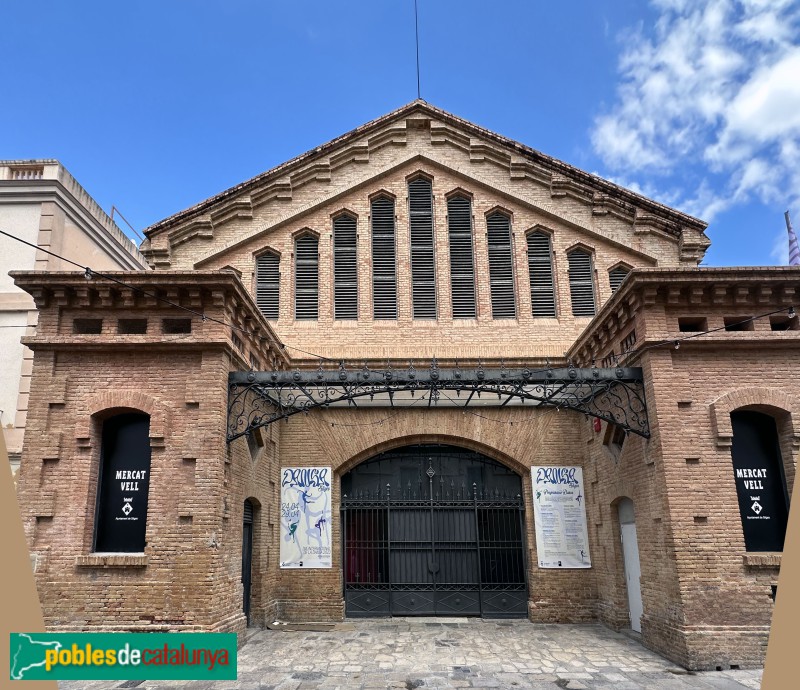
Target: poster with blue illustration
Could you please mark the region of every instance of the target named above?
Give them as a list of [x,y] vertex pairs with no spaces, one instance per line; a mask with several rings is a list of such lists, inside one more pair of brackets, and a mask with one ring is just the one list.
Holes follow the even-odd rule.
[[285,569],[332,568],[331,517],[331,489],[332,467],[295,467],[282,469],[281,474],[280,563],[280,567]]
[[532,466],[532,476],[533,500],[538,564],[540,568],[591,568],[583,486],[582,468],[575,466]]

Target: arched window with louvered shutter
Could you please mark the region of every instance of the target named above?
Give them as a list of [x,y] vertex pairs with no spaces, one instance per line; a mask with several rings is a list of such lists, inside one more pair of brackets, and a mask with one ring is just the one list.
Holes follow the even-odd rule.
[[487,216],[487,234],[492,315],[495,319],[516,317],[516,309],[513,268],[513,257],[511,239],[511,224],[508,216],[498,211]]
[[409,223],[412,291],[412,311],[414,319],[435,319],[437,315],[435,269],[432,184],[429,180],[420,177],[408,183],[409,203]]
[[588,251],[581,249],[574,249],[568,253],[568,261],[569,281],[573,316],[594,316],[596,311],[592,259],[591,255]]
[[312,234],[303,234],[295,239],[295,320],[316,320],[318,316],[318,300],[319,284],[318,265],[319,261],[318,246],[318,238]]
[[372,251],[373,305],[373,319],[397,319],[396,241],[395,236],[395,203],[392,198],[385,196],[378,196],[371,201]]
[[279,284],[280,280],[279,263],[280,259],[278,255],[272,252],[268,252],[256,258],[256,299],[257,305],[264,317],[270,320],[277,320],[279,316]]
[[556,316],[555,292],[553,270],[551,239],[549,234],[539,231],[528,233],[527,242],[528,264],[531,294],[532,316],[536,318],[551,318]]
[[448,200],[447,209],[450,261],[450,269],[452,300],[452,312],[453,318],[476,318],[476,305],[472,229],[472,213],[471,200],[462,196],[453,196]]
[[612,294],[615,293],[623,281],[630,271],[628,267],[621,265],[609,271],[609,281],[612,292]]
[[358,318],[357,256],[357,219],[347,213],[333,219],[334,285],[334,318],[338,320],[353,320]]

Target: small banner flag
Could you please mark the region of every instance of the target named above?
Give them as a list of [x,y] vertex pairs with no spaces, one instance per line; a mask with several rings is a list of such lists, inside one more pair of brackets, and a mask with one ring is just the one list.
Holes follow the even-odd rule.
[[788,211],[785,211],[785,217],[789,240],[789,265],[794,266],[800,266],[800,248],[797,237],[792,227]]

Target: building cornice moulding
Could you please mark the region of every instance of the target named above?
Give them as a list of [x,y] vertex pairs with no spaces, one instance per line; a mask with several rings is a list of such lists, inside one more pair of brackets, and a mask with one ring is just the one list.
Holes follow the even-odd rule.
[[[647,264],[654,264],[656,260],[652,256],[612,238],[593,228],[576,216],[553,205],[534,202],[482,175],[480,170],[465,170],[421,154],[415,153],[399,161],[363,176],[345,188],[337,189],[326,195],[319,196],[311,202],[291,209],[266,225],[221,247],[216,248],[196,261],[194,265],[199,268],[274,231],[342,198],[371,185],[378,185],[381,189],[367,195],[370,199],[383,190],[381,179],[406,167],[422,165],[435,168],[454,176],[460,177],[466,186],[479,186],[493,194],[567,226],[637,257]],[[157,257],[150,248],[146,251],[153,261],[169,267],[171,249],[193,237],[213,238],[213,227],[207,220],[195,219],[184,229],[176,230],[178,242],[173,242],[173,233],[169,234],[169,246],[161,248]],[[673,236],[660,233],[671,242],[679,241]]]
[[149,265],[145,257],[136,246],[93,201],[93,205],[101,212],[102,216],[87,207],[88,194],[83,192],[86,198],[82,200],[76,198],[70,189],[57,179],[39,179],[41,180],[0,181],[0,204],[39,204],[49,202],[55,203],[81,231],[85,232],[98,248],[102,249],[107,255],[126,269],[135,270],[149,269]]
[[[636,268],[630,272],[619,289],[604,305],[569,350],[567,356],[577,362],[585,364],[606,355],[613,347],[615,338],[627,330],[641,310],[654,307],[686,308],[687,316],[715,312],[724,306],[740,314],[743,310],[753,316],[800,303],[800,267],[777,266],[773,267],[669,268]],[[722,332],[716,337],[703,337],[702,342],[717,342],[722,338],[725,342],[744,344],[758,339],[761,347],[763,336],[757,332]],[[670,330],[662,333],[647,333],[647,339],[639,345],[691,335]],[[769,340],[778,346],[798,338],[798,331],[784,333],[769,333]]]
[[509,139],[434,107],[423,101],[417,100],[391,113],[372,121],[280,165],[155,224],[144,230],[149,240],[188,220],[204,214],[212,220],[215,215],[220,219],[235,215],[227,206],[231,203],[238,204],[242,214],[252,213],[252,208],[270,198],[289,200],[295,189],[312,180],[330,182],[334,171],[343,165],[368,163],[371,154],[386,145],[407,146],[409,129],[428,129],[430,145],[449,145],[467,152],[471,164],[477,167],[487,162],[505,168],[512,180],[527,178],[549,188],[552,198],[568,196],[590,205],[596,215],[613,214],[643,228],[653,227],[678,237],[688,228],[711,242],[702,234],[708,224],[698,219],[668,207]]

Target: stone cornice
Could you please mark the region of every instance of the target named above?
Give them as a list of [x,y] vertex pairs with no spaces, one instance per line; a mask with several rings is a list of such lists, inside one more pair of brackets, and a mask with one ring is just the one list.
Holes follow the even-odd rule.
[[[32,296],[39,311],[39,323],[35,335],[26,338],[26,343],[33,347],[57,344],[84,346],[151,345],[173,342],[187,345],[200,344],[212,345],[220,341],[229,340],[238,357],[248,365],[244,352],[259,354],[261,367],[284,369],[290,362],[276,333],[260,312],[237,276],[230,271],[136,272],[109,272],[104,274],[130,285],[132,289],[97,276],[89,281],[80,272],[54,272],[26,271],[11,273],[16,285]],[[98,316],[120,314],[125,318],[150,315],[193,318],[202,326],[183,336],[165,334],[125,335],[107,332],[95,335],[76,335],[61,322],[65,309],[90,314],[97,311]],[[237,329],[217,323],[211,319],[223,320]],[[205,314],[209,319],[203,322],[198,314]]]
[[[699,268],[693,269],[655,268],[636,268],[627,276],[619,290],[607,301],[567,353],[568,358],[582,365],[604,355],[610,345],[629,330],[637,314],[653,306],[684,307],[689,315],[726,307],[738,312],[745,310],[755,315],[791,306],[800,307],[800,267],[777,266],[772,267]],[[725,340],[742,344],[761,336],[758,332],[724,332]],[[780,340],[795,340],[796,332],[789,333],[768,334],[787,337]]]
[[250,215],[253,206],[272,198],[291,199],[293,189],[312,179],[330,181],[334,169],[351,162],[367,163],[371,152],[389,144],[406,145],[407,129],[430,125],[430,144],[451,145],[468,152],[472,163],[492,162],[508,169],[510,179],[530,178],[549,187],[554,198],[570,196],[593,206],[593,212],[599,215],[610,213],[626,219],[640,229],[655,228],[680,238],[683,228],[690,228],[701,235],[707,224],[700,220],[670,208],[540,152],[469,122],[420,100],[416,100],[388,114],[376,119],[278,166],[157,223],[144,230],[149,239],[195,218],[202,217],[211,222],[238,214]]
[[77,226],[90,237],[93,243],[122,267],[132,270],[148,269],[149,265],[134,243],[124,234],[99,206],[66,170],[60,167],[61,179],[7,180],[0,180],[0,204],[15,204],[52,202],[58,205]]
[[[196,268],[202,268],[205,264],[293,221],[359,189],[374,184],[388,174],[407,166],[417,164],[428,167],[434,167],[463,178],[465,186],[480,186],[518,205],[523,206],[557,221],[575,228],[607,244],[617,247],[637,256],[646,263],[655,263],[653,257],[599,233],[579,218],[567,212],[561,211],[549,204],[534,203],[520,196],[511,189],[490,180],[484,180],[479,172],[471,174],[459,167],[454,167],[420,154],[413,154],[382,169],[370,171],[345,189],[337,189],[329,194],[317,196],[312,202],[294,207],[270,223],[215,249],[195,262]],[[193,220],[185,227],[170,235],[170,247],[174,247],[186,240],[187,236],[196,237],[208,237],[213,232],[211,222],[203,224],[198,220]]]
[[86,231],[112,255],[117,258],[122,254],[121,266],[133,269],[148,268],[147,263],[133,242],[128,238],[90,195],[57,159],[37,159],[33,160],[0,160],[0,196],[4,202],[28,202],[55,201]]

